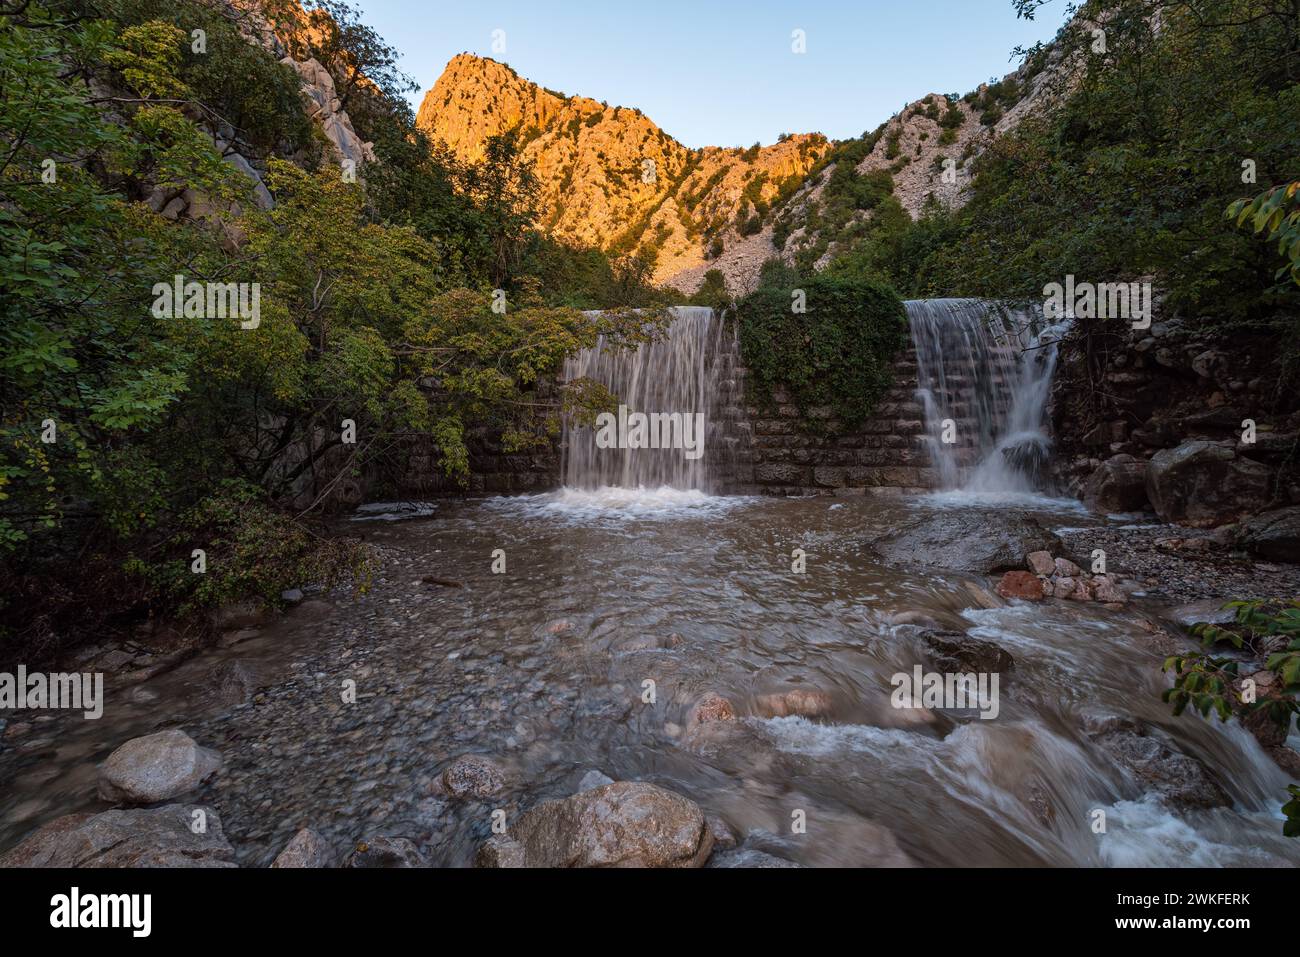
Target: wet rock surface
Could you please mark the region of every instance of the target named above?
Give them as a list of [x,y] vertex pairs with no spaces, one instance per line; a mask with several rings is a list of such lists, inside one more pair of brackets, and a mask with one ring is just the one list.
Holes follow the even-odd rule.
[[655,785],[642,782],[615,782],[561,800],[546,802],[528,811],[510,828],[509,837],[522,848],[523,867],[701,867],[712,850],[713,837],[698,806],[682,796]]
[[828,692],[813,688],[797,688],[788,690],[760,695],[755,700],[755,707],[758,714],[765,717],[775,717],[798,716],[809,718],[820,718],[830,716],[834,707],[833,698]]
[[304,828],[298,832],[285,848],[272,863],[270,867],[280,869],[313,868],[328,868],[337,865],[337,853],[322,836],[310,828]]
[[486,799],[505,789],[505,776],[501,768],[493,761],[481,755],[465,755],[455,759],[440,775],[439,780],[443,792],[454,798]]
[[1043,584],[1036,575],[1028,571],[1011,571],[1005,573],[999,581],[995,591],[1004,598],[1017,598],[1033,601],[1041,601],[1044,596]]
[[344,867],[351,869],[363,869],[418,868],[427,866],[427,862],[414,843],[407,838],[379,836],[370,838],[358,844],[345,860]]
[[1167,801],[1179,808],[1210,808],[1231,805],[1231,800],[1216,779],[1200,761],[1174,750],[1158,739],[1136,730],[1120,727],[1095,735],[1094,739],[1122,766],[1144,784],[1151,786]]
[[975,638],[960,632],[932,631],[922,635],[921,642],[932,665],[939,671],[947,673],[966,673],[971,672],[1000,673],[1014,668],[1014,659],[1007,651],[992,642]]
[[918,517],[868,543],[868,549],[886,562],[903,565],[915,565],[984,574],[1023,569],[1029,553],[1046,550],[1058,555],[1063,549],[1061,541],[1033,518],[1004,511],[983,510],[979,511],[944,511]]
[[737,849],[714,853],[706,867],[720,869],[749,868],[802,868],[800,864],[761,851],[750,849]]
[[168,867],[234,867],[234,852],[224,835],[220,818],[213,808],[188,805],[171,805],[154,809],[114,810],[96,814],[75,814],[61,817],[47,824],[0,857],[0,867],[64,867],[107,868]]

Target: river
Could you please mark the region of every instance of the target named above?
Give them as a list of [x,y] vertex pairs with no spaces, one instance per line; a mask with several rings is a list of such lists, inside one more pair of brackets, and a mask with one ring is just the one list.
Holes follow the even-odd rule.
[[[973,506],[943,496],[768,499],[711,496],[699,491],[608,489],[438,504],[429,518],[341,523],[344,532],[363,532],[379,555],[370,589],[317,596],[245,642],[209,651],[141,685],[110,685],[102,720],[56,715],[0,758],[0,851],[57,814],[107,807],[95,797],[95,764],[129,737],[176,725],[225,756],[224,767],[196,796],[217,810],[242,865],[266,865],[301,826],[314,826],[341,851],[372,834],[410,837],[437,866],[467,866],[498,808],[510,818],[539,799],[570,794],[587,771],[655,782],[692,798],[755,848],[813,866],[910,862],[925,866],[1300,865],[1300,844],[1281,837],[1280,806],[1288,779],[1237,724],[1174,716],[1158,698],[1166,680],[1142,620],[1158,613],[1138,598],[1123,611],[1070,602],[1007,602],[992,593],[987,579],[946,572],[914,572],[878,565],[866,550],[873,536],[920,510]],[[924,662],[916,624],[895,624],[907,612],[996,643],[1016,659],[1002,680],[997,718],[939,710],[923,720],[890,706],[890,676]],[[1111,758],[1093,735],[1120,717],[1206,765],[1231,799],[1232,807],[1177,810]],[[492,755],[507,771],[507,791],[489,804],[452,802],[431,787],[442,765],[466,751]],[[689,709],[709,691],[730,699],[738,717],[723,735],[699,737],[687,731]],[[816,715],[773,717],[762,696],[794,688],[827,692],[830,709]],[[1025,508],[1050,527],[1101,522],[1070,503],[1039,499]],[[792,572],[793,550],[806,553],[806,571]],[[426,575],[459,582],[463,588],[422,583]],[[252,697],[230,696],[232,673]],[[505,550],[505,571],[492,571],[496,549]],[[348,680],[356,682],[356,703],[342,700]]]

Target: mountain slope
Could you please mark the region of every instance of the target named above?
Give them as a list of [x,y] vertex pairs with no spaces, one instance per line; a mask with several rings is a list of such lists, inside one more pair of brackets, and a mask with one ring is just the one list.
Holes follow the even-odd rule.
[[863,137],[834,144],[818,133],[791,135],[768,147],[688,149],[639,111],[552,91],[526,80],[507,65],[466,53],[454,57],[422,100],[416,123],[466,161],[480,160],[488,137],[517,130],[540,182],[543,227],[556,238],[576,245],[596,246],[614,255],[636,253],[654,258],[654,280],[693,293],[709,268],[721,269],[734,293],[754,288],[762,262],[776,256],[806,269],[821,268],[859,236],[873,215],[871,203],[847,203],[824,194],[840,163],[853,163],[852,180],[875,173],[872,184],[889,183],[894,199],[915,219],[930,200],[952,207],[966,202],[973,161],[990,142],[1051,102],[1063,69],[1051,45],[1028,58],[1016,71],[961,97],[930,93]]
[[434,138],[444,140],[460,158],[470,161],[481,158],[487,137],[514,130],[522,135],[525,157],[533,163],[540,183],[544,226],[558,239],[581,245],[594,245],[615,254],[640,253],[656,257],[655,280],[692,290],[718,245],[748,229],[753,232],[782,189],[792,190],[831,146],[821,134],[794,135],[770,146],[742,150],[707,147],[693,151],[671,137],[638,110],[607,105],[588,98],[559,94],[522,79],[505,64],[463,53],[452,59],[420,106],[416,122]]

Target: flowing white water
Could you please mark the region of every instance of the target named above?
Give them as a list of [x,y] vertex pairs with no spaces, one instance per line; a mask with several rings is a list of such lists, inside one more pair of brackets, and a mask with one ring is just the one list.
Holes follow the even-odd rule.
[[590,491],[608,488],[718,492],[728,479],[736,438],[727,433],[738,415],[738,347],[734,327],[708,307],[673,307],[673,321],[662,339],[630,351],[613,347],[603,338],[593,347],[567,359],[563,374],[568,383],[585,377],[606,386],[631,413],[676,415],[682,423],[703,415],[702,455],[692,459],[684,448],[641,448],[599,447],[597,428],[564,425],[562,470],[565,488]]
[[906,303],[917,358],[918,398],[923,406],[927,428],[926,441],[942,488],[988,495],[1015,496],[1043,490],[1052,442],[1046,426],[1046,410],[1062,327],[1045,327],[1042,318],[1027,310],[1008,308],[977,299],[912,300]]
[[487,501],[484,507],[504,513],[539,519],[556,519],[578,523],[631,521],[678,520],[717,518],[734,508],[741,507],[751,500],[746,497],[711,495],[696,489],[677,489],[666,486],[655,488],[605,486],[597,489],[565,488],[542,494],[496,498]]

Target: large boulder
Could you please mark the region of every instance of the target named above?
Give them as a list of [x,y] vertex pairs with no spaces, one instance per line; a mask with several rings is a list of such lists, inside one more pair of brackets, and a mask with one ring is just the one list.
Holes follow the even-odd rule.
[[1271,497],[1270,469],[1263,464],[1238,455],[1230,446],[1204,440],[1191,440],[1174,448],[1159,451],[1151,459],[1146,472],[1146,493],[1161,521],[1197,527],[1216,527],[1256,513],[1267,506]]
[[1293,506],[1264,513],[1242,523],[1238,540],[1241,545],[1254,554],[1269,560],[1296,563],[1300,563],[1300,506]]
[[511,827],[509,836],[494,836],[476,858],[481,867],[647,867],[682,868],[703,866],[712,850],[713,838],[701,809],[691,801],[669,790],[644,782],[616,782],[558,800],[547,801],[529,810]]
[[1083,502],[1092,512],[1104,514],[1141,511],[1149,506],[1146,488],[1147,463],[1126,454],[1118,454],[1104,461],[1087,480],[1083,490]]
[[936,510],[893,529],[866,546],[881,560],[891,564],[934,567],[987,575],[1025,568],[1028,554],[1044,550],[1058,555],[1065,549],[1061,540],[1030,517],[995,510]]
[[146,804],[164,801],[190,792],[214,774],[223,763],[219,752],[198,746],[185,732],[178,729],[170,729],[130,740],[113,752],[99,769],[98,794],[106,801],[121,803]]
[[1163,742],[1140,731],[1121,726],[1095,735],[1094,740],[1120,765],[1126,769],[1146,787],[1151,789],[1177,809],[1231,806],[1231,799],[1209,770],[1198,760],[1174,750]]
[[153,809],[112,810],[96,814],[70,814],[49,822],[0,857],[0,867],[152,868],[160,867],[184,867],[221,868],[235,867],[232,848],[225,838],[217,812],[210,808],[186,805],[170,805]]

